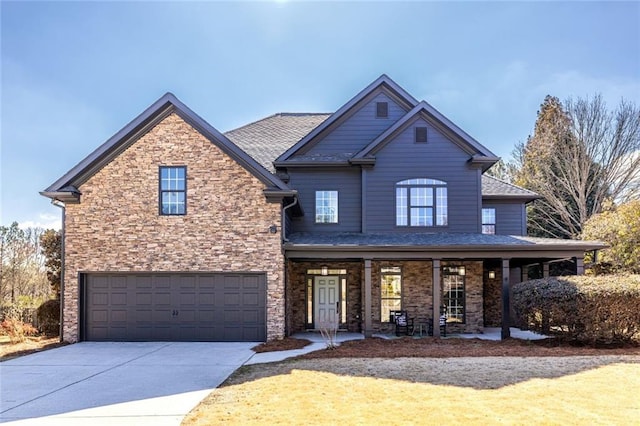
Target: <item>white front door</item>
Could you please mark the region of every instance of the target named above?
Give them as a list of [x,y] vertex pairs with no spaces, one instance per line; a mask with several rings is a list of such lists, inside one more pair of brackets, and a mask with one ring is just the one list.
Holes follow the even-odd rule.
[[314,315],[315,327],[318,328],[329,326],[337,327],[339,319],[339,276],[316,276],[314,280],[314,300],[315,304]]

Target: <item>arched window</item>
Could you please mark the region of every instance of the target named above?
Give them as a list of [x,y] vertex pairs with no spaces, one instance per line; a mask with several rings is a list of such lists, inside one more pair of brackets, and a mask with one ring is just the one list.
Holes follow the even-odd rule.
[[447,202],[447,183],[443,181],[425,178],[416,178],[401,181],[396,183],[396,226],[424,227],[443,226],[448,226]]

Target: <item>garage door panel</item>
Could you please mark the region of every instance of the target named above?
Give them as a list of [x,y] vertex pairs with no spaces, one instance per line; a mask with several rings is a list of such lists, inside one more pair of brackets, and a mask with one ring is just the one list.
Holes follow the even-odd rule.
[[266,341],[266,282],[264,274],[205,274],[187,273],[165,274],[100,273],[88,275],[85,283],[85,340],[154,341]]

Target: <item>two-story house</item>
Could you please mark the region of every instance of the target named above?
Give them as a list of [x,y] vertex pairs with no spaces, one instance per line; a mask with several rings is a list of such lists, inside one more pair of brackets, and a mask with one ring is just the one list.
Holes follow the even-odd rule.
[[480,332],[487,326],[503,326],[503,336],[509,336],[509,284],[519,280],[529,264],[542,264],[546,275],[551,261],[574,258],[577,273],[582,273],[584,252],[603,248],[599,242],[526,238],[526,205],[538,195],[482,174],[499,158],[427,103],[418,101],[384,74],[332,114],[280,113],[222,134],[168,93],[42,193],[64,209],[64,261],[63,316],[65,340],[269,340],[300,331],[320,328],[337,319],[340,328],[370,334],[391,330],[390,311],[404,309],[420,322],[445,315],[452,332]]

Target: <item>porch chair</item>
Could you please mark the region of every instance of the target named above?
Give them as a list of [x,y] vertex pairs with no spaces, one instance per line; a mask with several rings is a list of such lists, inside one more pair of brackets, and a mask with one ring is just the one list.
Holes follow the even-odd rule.
[[414,331],[414,319],[409,317],[406,310],[401,310],[397,311],[391,311],[390,318],[395,325],[395,332],[396,336],[400,336],[401,334],[408,335],[413,335]]
[[[439,319],[440,334],[442,337],[446,337],[446,330],[447,318],[446,314],[442,314]],[[428,334],[429,336],[433,336],[433,320],[429,318],[428,323]]]

